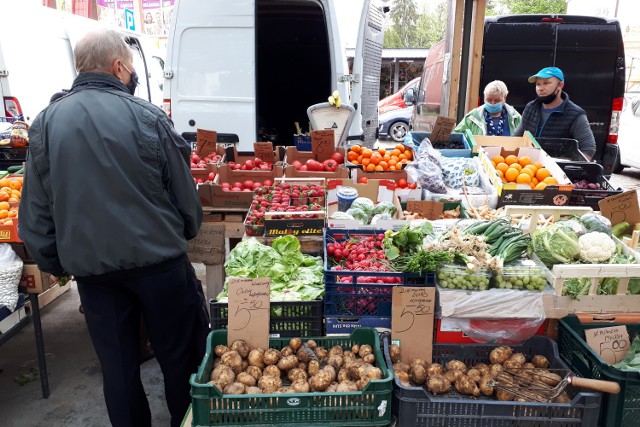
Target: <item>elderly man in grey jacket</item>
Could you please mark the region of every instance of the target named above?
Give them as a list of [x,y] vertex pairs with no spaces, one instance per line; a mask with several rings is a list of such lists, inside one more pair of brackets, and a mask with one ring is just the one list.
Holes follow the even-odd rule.
[[202,209],[189,166],[189,145],[175,131],[169,118],[157,107],[133,95],[137,81],[132,54],[121,35],[114,31],[91,32],[77,43],[74,53],[78,74],[69,93],[51,104],[38,115],[29,130],[30,143],[19,215],[19,234],[41,270],[56,276],[74,275],[89,331],[102,367],[105,400],[111,423],[115,426],[151,426],[151,415],[141,380],[138,359],[138,337],[140,314],[144,319],[155,354],[164,374],[166,395],[173,426],[178,426],[189,405],[189,375],[196,370],[204,353],[208,318],[200,284],[186,255],[187,241],[197,235],[202,219]]

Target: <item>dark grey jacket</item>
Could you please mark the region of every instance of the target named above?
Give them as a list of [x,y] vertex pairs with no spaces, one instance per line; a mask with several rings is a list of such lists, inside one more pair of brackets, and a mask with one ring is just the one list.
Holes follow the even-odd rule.
[[37,116],[29,130],[30,143],[19,215],[19,235],[41,270],[57,275],[65,273],[86,277],[153,266],[186,255],[187,240],[197,235],[202,219],[202,209],[189,166],[190,149],[186,141],[176,133],[170,120],[158,107],[129,94],[126,86],[114,77],[103,73],[81,73],[75,80],[70,93],[48,106]]

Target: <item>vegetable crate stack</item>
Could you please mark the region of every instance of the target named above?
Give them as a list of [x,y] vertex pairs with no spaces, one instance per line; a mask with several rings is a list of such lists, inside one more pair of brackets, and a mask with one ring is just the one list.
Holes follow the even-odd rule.
[[392,376],[383,358],[378,332],[369,328],[360,328],[347,337],[270,338],[268,349],[250,349],[244,341],[227,342],[227,330],[214,330],[207,339],[207,351],[198,372],[190,378],[194,426],[232,425],[287,426],[321,425],[326,426],[388,426],[391,421]]

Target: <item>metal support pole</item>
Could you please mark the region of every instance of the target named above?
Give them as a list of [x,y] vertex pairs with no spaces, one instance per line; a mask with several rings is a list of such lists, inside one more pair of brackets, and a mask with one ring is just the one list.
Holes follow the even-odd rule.
[[46,364],[46,357],[44,347],[43,333],[42,330],[38,294],[32,293],[28,293],[32,311],[32,318],[36,342],[37,357],[41,384],[42,389],[43,399],[47,399],[50,394],[47,369]]
[[473,7],[473,0],[465,0],[464,10],[461,61],[457,109],[456,118],[456,122],[460,122],[465,115],[466,101],[466,89],[467,85],[469,68],[470,44],[472,27]]

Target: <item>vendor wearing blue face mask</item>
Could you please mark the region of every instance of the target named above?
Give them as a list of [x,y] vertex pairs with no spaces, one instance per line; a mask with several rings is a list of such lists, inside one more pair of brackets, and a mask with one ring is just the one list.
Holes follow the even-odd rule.
[[502,136],[511,136],[521,120],[521,116],[514,108],[506,103],[506,99],[508,92],[507,88],[504,82],[497,80],[488,83],[484,90],[484,97],[485,103],[481,106],[470,111],[456,127],[453,132],[463,133],[468,130],[475,135]]
[[514,132],[514,136],[522,136],[525,130],[531,132],[535,137],[556,138],[569,138],[576,139],[579,144],[579,148],[589,160],[595,154],[596,144],[585,111],[574,103],[570,101],[567,93],[563,92],[564,82],[563,72],[558,67],[546,67],[528,79],[529,83],[535,83],[537,98],[527,104],[523,112],[522,122]]

